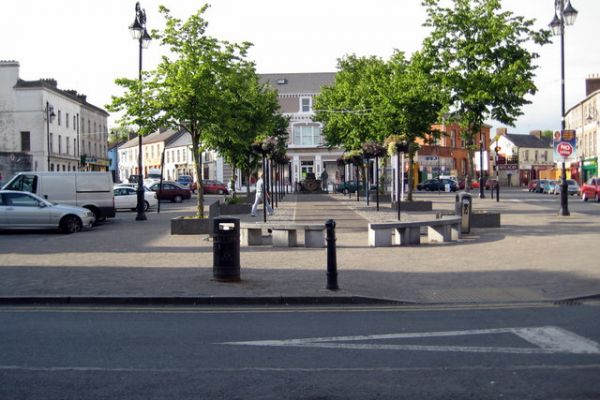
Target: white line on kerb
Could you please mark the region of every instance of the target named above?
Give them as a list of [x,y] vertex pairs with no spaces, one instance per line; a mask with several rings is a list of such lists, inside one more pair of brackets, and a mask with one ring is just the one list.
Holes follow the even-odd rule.
[[[547,326],[545,327],[510,328],[431,332],[406,333],[354,336],[346,336],[288,339],[284,340],[268,340],[233,342],[226,342],[220,344],[233,345],[265,346],[286,347],[305,347],[339,349],[368,350],[392,350],[454,352],[501,353],[524,354],[552,354],[559,353],[582,354],[600,354],[600,344],[558,327]],[[445,337],[472,335],[506,334],[511,333],[525,340],[535,347],[505,347],[483,346],[453,346],[421,345],[350,343],[346,342],[374,340]]]

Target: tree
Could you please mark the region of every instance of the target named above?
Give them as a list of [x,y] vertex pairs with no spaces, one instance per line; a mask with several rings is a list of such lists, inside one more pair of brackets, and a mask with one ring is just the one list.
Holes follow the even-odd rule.
[[[428,16],[424,25],[432,29],[430,36],[424,40],[424,55],[432,64],[432,71],[440,82],[450,92],[450,110],[452,117],[460,123],[467,143],[473,144],[475,135],[479,133],[486,119],[493,119],[507,125],[513,125],[517,117],[522,114],[522,106],[531,103],[525,96],[535,94],[537,89],[533,81],[535,68],[534,60],[539,57],[537,53],[529,51],[525,46],[530,42],[540,45],[548,43],[549,32],[544,30],[537,31],[531,28],[534,22],[501,9],[500,0],[452,0],[452,7],[440,7],[440,0],[423,0],[422,4],[426,7]],[[471,163],[473,158],[473,146],[470,150]]]
[[342,145],[346,150],[357,150],[368,140],[383,141],[383,134],[377,130],[377,125],[372,112],[379,99],[379,93],[383,82],[389,74],[385,61],[376,57],[359,57],[351,55],[338,60],[338,71],[335,78],[335,82],[332,86],[323,88],[315,100],[315,115],[313,119],[324,123],[323,132],[325,143],[329,148]]
[[[159,10],[166,20],[166,26],[163,32],[152,32],[169,49],[170,55],[164,56],[154,75],[154,84],[158,89],[157,101],[163,113],[162,119],[165,125],[177,125],[186,129],[191,135],[194,161],[198,178],[202,176],[202,150],[210,148],[229,155],[228,149],[244,141],[239,139],[238,134],[243,133],[243,140],[254,129],[259,133],[269,128],[268,114],[273,115],[272,95],[259,88],[254,64],[246,60],[247,51],[251,44],[247,42],[238,44],[221,41],[206,34],[207,22],[202,16],[209,6],[205,4],[199,11],[188,18],[185,22],[170,15],[170,11],[162,5]],[[202,187],[199,181],[197,217],[204,217]]]
[[[329,146],[342,145],[348,150],[360,149],[361,145],[370,139],[380,143],[390,136],[406,143],[408,147],[411,170],[414,164],[414,157],[418,148],[417,140],[426,136],[431,131],[431,127],[437,120],[447,100],[445,93],[437,84],[430,72],[431,67],[421,53],[415,53],[409,61],[402,52],[395,52],[387,62],[375,57],[361,58],[350,56],[338,62],[340,70],[332,87],[325,88],[317,98],[315,119],[323,122],[325,138]],[[409,200],[412,200],[412,174],[409,174]]]

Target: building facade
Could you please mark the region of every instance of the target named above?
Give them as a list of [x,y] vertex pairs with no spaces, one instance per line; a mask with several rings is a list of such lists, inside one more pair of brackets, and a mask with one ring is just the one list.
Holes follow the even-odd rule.
[[590,178],[598,175],[598,158],[600,154],[600,142],[599,138],[600,124],[600,76],[595,75],[586,79],[586,98],[570,109],[566,112],[565,119],[566,128],[571,129],[576,131],[577,143],[577,151],[578,161],[568,163],[568,168],[572,177],[581,183],[586,181]]
[[327,171],[329,181],[336,182],[341,181],[341,174],[335,161],[343,155],[343,149],[327,149],[323,142],[323,127],[321,123],[313,121],[315,113],[313,107],[315,97],[321,90],[322,86],[329,86],[334,83],[335,73],[279,73],[277,74],[264,74],[260,75],[261,82],[271,85],[278,93],[278,99],[281,113],[290,118],[288,130],[288,146],[287,155],[290,159],[291,164],[286,174],[289,183],[294,187],[310,173],[314,173],[318,179],[324,171]]
[[492,141],[489,149],[493,151],[496,147],[500,148],[497,155],[493,152],[494,156],[493,164],[497,166],[499,180],[501,185],[515,185],[526,186],[533,179],[556,179],[560,172],[553,159],[552,139],[543,136],[541,131],[533,131],[528,134],[516,134],[508,133],[506,128],[497,128],[496,135]]
[[[19,78],[19,63],[15,61],[0,61],[0,175],[11,176],[17,172],[25,170],[46,171],[107,170],[108,165],[107,152],[107,119],[109,115],[106,111],[87,102],[86,97],[73,90],[60,90],[55,79],[44,79],[28,81]],[[82,135],[81,127],[84,123],[89,128]]]

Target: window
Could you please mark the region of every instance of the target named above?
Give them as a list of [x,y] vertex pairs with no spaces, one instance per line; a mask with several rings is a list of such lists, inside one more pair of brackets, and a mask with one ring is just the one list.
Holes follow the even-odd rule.
[[50,133],[50,141],[49,146],[48,153],[52,153],[53,149],[53,135],[54,134]]
[[67,128],[69,128],[69,113],[66,113],[65,120],[66,129]]
[[73,119],[73,130],[76,130],[76,125],[77,119],[75,118],[77,118],[74,114]]
[[88,118],[88,133],[92,133],[91,128],[91,122]]
[[295,145],[310,146],[315,146],[321,144],[320,137],[320,127],[317,125],[294,125],[293,130],[293,139]]
[[60,135],[58,135],[58,153],[61,154],[62,154],[62,136]]
[[61,124],[61,110],[58,110],[57,119],[58,126],[62,125]]
[[307,113],[311,111],[311,98],[309,97],[305,97],[301,98],[301,112],[303,113]]
[[30,132],[26,131],[28,132],[20,132],[21,138],[21,150],[22,152],[26,152],[30,151],[31,147],[30,146]]
[[85,133],[85,120],[82,116],[81,121],[81,133]]
[[451,142],[451,147],[456,147],[456,132],[455,130],[451,130],[450,134]]
[[94,131],[95,133],[98,132],[97,129],[97,125],[95,121],[94,124]]
[[537,163],[538,159],[538,152],[536,149],[534,152],[534,161],[536,161]]

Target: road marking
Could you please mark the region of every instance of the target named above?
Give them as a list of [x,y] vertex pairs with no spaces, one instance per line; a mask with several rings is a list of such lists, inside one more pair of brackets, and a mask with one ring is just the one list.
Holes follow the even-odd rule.
[[[452,352],[501,353],[524,354],[554,354],[558,353],[579,354],[600,354],[600,344],[558,327],[547,326],[545,327],[513,328],[487,329],[458,331],[407,333],[372,335],[306,338],[279,340],[269,340],[234,342],[225,342],[219,344],[232,345],[292,347],[304,347],[338,349],[369,350],[427,351]],[[483,346],[462,346],[416,345],[388,344],[348,343],[358,341],[423,338],[456,337],[456,336],[502,334],[512,333],[536,347],[505,347]]]
[[[383,372],[439,371],[449,373],[448,366],[434,367],[330,367],[301,368],[295,367],[255,367],[251,366],[235,368],[218,367],[212,368],[208,367],[202,368],[151,368],[117,367],[73,366],[34,366],[0,365],[0,371],[57,373],[66,372],[84,372],[135,373],[181,373],[188,374],[192,372],[198,373],[207,372],[219,373],[250,372],[350,372]],[[492,371],[501,370],[514,371],[519,370],[523,371],[532,370],[573,370],[600,369],[600,364],[563,365],[553,364],[535,365],[473,366],[453,366],[451,371]]]

